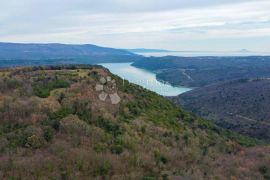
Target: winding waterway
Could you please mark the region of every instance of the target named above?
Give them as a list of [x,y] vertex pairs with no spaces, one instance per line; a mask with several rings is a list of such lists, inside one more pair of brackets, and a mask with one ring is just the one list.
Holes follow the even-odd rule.
[[104,64],[99,64],[101,65],[108,69],[113,73],[128,81],[141,86],[157,93],[164,96],[175,96],[191,90],[192,89],[184,87],[178,86],[173,86],[169,84],[161,82],[156,79],[156,74],[153,73],[139,68],[137,68],[131,65],[133,63],[102,63]]

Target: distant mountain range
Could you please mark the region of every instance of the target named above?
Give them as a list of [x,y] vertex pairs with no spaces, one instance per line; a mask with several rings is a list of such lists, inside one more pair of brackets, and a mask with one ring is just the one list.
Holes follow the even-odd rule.
[[134,53],[154,53],[169,52],[176,52],[174,51],[167,50],[161,49],[151,49],[139,48],[137,49],[125,49],[128,51]]
[[239,51],[237,51],[243,53],[247,53],[254,52],[247,49],[242,49]]
[[88,44],[81,45],[63,44],[58,44],[54,43],[50,44],[35,44],[13,43],[0,43],[0,60],[12,60],[17,59],[15,60],[25,59],[29,60],[48,59],[55,59],[68,58],[72,59],[75,58],[79,58],[83,59],[86,58],[94,60],[102,58],[103,59],[111,59],[113,58],[123,60],[127,60],[132,57],[138,56],[131,52],[124,50],[109,48]]
[[[229,53],[227,54],[232,53],[258,53],[260,52],[251,51],[247,49],[243,49],[236,51],[205,51],[199,50],[201,51],[195,50],[185,50],[175,51],[163,49],[151,49],[141,48],[138,48],[134,49],[123,49],[133,53],[177,53],[175,52],[182,53],[193,53],[191,52],[196,53]],[[265,53],[267,52],[262,52]]]

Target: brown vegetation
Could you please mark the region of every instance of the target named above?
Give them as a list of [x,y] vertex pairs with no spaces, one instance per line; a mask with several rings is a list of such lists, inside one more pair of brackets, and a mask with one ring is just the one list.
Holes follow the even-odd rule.
[[[68,66],[66,67],[26,68],[7,71],[9,73],[0,77],[0,159],[0,179],[150,179],[218,179],[239,178],[243,179],[249,177],[255,179],[269,178],[269,147],[261,147],[249,149],[245,146],[255,146],[258,141],[227,132],[201,119],[184,112],[162,97],[135,85],[123,81],[99,66]],[[98,93],[94,89],[96,83],[101,75],[111,75],[116,81],[121,102],[114,106],[108,101],[104,102],[99,100]],[[254,159],[253,164],[245,167],[244,174],[237,161],[238,157],[241,164]],[[225,160],[224,169],[217,165]],[[242,151],[248,153],[243,155]],[[230,167],[230,171],[225,170]]]

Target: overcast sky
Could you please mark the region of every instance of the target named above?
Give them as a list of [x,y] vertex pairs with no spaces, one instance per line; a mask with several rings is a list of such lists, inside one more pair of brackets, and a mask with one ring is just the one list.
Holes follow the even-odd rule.
[[174,50],[198,50],[233,51],[243,49],[266,52],[270,52],[270,0],[0,0],[0,42],[29,42],[46,43],[51,42],[81,44],[87,43],[118,48],[158,48]]

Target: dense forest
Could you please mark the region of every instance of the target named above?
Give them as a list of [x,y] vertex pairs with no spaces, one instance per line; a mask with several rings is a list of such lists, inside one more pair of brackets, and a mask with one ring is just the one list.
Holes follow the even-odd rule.
[[162,81],[168,82],[174,85],[180,85],[190,87],[200,87],[214,83],[224,81],[238,79],[249,78],[266,77],[270,77],[270,56],[261,56],[239,57],[180,57],[168,56],[166,57],[151,57],[147,58],[142,61],[133,62],[133,66],[149,70],[157,73],[157,78]]
[[242,79],[238,80],[223,82],[196,89],[190,92],[185,93],[177,97],[170,98],[179,105],[180,105],[185,109],[201,117],[208,119],[225,128],[247,135],[268,141],[270,141],[270,130],[269,132],[270,124],[270,79]]
[[14,66],[45,65],[73,64],[95,64],[109,62],[134,62],[141,59],[142,57],[126,50],[116,49],[112,48],[102,47],[90,44],[75,45],[71,44],[66,44],[52,43],[48,44],[14,43],[0,43],[0,67]]
[[[250,138],[222,129],[209,122],[185,112],[163,97],[119,78],[100,66],[71,65],[73,66],[55,66],[9,69],[1,69],[0,75],[0,179],[178,179],[270,179],[270,147],[255,139]],[[109,98],[101,100],[97,85],[105,77],[116,84],[116,91],[121,99],[120,103],[112,104]],[[108,81],[103,84],[108,86]]]

